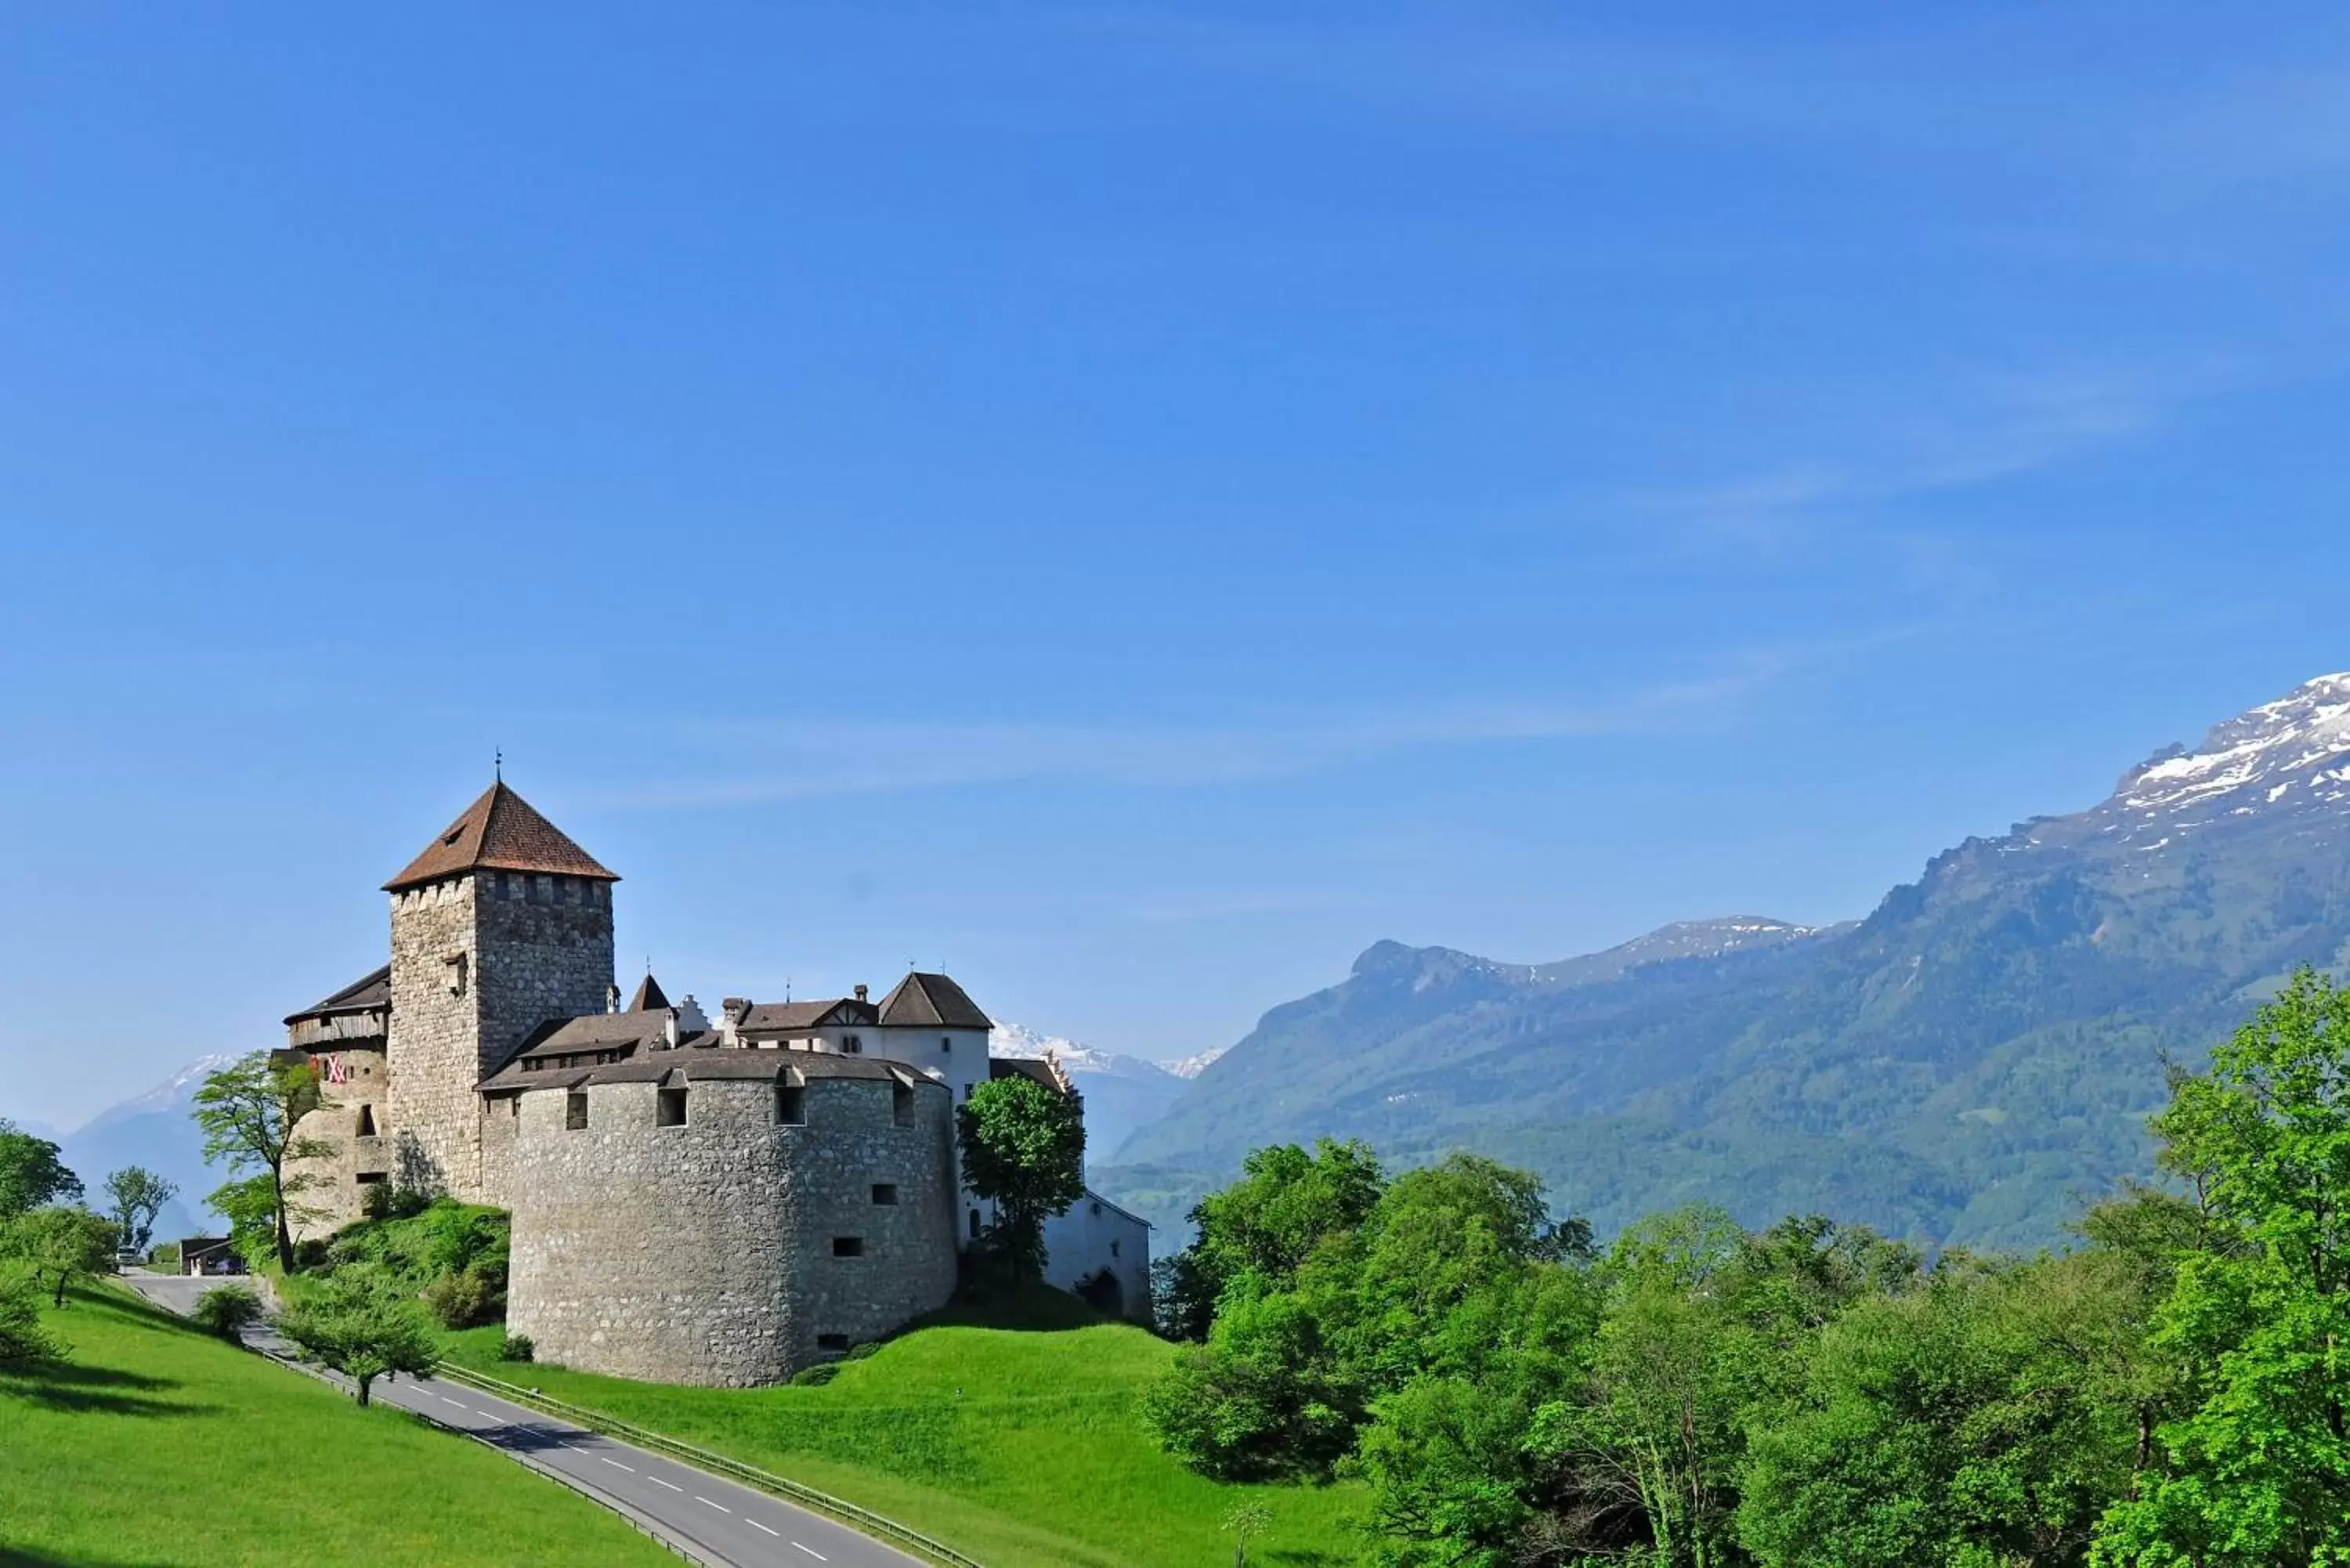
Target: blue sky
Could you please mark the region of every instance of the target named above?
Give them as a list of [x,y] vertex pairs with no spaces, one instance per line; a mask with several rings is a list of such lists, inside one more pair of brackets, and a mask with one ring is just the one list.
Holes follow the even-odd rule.
[[708,998],[888,983],[910,958],[954,971],[996,1015],[1149,1056],[1230,1043],[1266,1007],[1335,980],[1379,937],[1548,961],[1695,914],[1853,917],[1957,838],[2091,803],[2146,752],[2350,659],[2350,26],[2337,7],[2045,6],[1028,5],[462,6],[23,13],[0,50],[0,1110],[66,1127],[201,1053],[271,1044],[279,1016],[381,961],[384,878],[485,785],[494,748],[523,792],[621,873],[621,963]]

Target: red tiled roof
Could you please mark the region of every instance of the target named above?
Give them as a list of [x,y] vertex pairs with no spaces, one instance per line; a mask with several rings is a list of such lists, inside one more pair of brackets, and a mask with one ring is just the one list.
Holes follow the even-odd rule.
[[390,892],[477,869],[497,869],[572,876],[606,881],[619,879],[500,781],[474,803],[384,888]]

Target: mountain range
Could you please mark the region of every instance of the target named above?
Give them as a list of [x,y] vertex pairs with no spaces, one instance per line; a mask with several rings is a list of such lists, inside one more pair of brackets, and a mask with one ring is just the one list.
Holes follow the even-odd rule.
[[173,1241],[196,1233],[207,1223],[216,1231],[220,1220],[204,1210],[204,1199],[228,1179],[224,1173],[205,1165],[202,1152],[203,1137],[191,1115],[195,1092],[205,1076],[234,1059],[228,1055],[207,1055],[189,1064],[152,1089],[102,1111],[77,1129],[58,1138],[61,1161],[84,1181],[87,1203],[104,1208],[102,1183],[110,1172],[136,1163],[174,1182],[179,1193],[159,1214],[152,1234],[160,1241]]
[[1100,1189],[1168,1224],[1257,1145],[1326,1135],[1365,1137],[1399,1163],[1469,1147],[1540,1171],[1558,1209],[1586,1214],[1603,1232],[1682,1200],[1721,1200],[1750,1224],[1814,1210],[1934,1243],[2028,1247],[2055,1241],[2084,1201],[2149,1166],[2145,1116],[2162,1102],[2165,1059],[2197,1060],[2300,965],[2350,969],[2350,675],[2334,675],[2216,725],[2198,746],[2169,746],[2125,774],[2110,797],[2084,813],[2036,818],[1943,852],[1861,921],[1817,929],[1757,917],[1679,922],[1604,952],[1544,965],[1506,964],[1446,949],[1375,943],[1340,984],[1274,1009],[1094,1173]]

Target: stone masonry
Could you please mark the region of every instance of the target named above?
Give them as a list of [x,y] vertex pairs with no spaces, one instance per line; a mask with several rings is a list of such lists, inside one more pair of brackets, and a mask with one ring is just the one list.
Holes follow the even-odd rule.
[[607,1002],[613,971],[611,909],[608,883],[584,877],[482,870],[398,890],[391,897],[391,1021],[389,1048],[389,1103],[400,1142],[401,1182],[478,1202],[504,1185],[504,1172],[485,1169],[478,1084],[543,1021],[599,1011]]
[[[586,1127],[568,1127],[573,1091],[560,1082],[519,1095],[508,1328],[531,1337],[541,1359],[649,1380],[737,1386],[775,1382],[946,1303],[956,1282],[950,1094],[942,1085],[875,1064],[767,1052],[725,1052],[672,1068],[653,1061],[585,1075]],[[778,1123],[777,1075],[802,1093],[800,1125]],[[658,1126],[658,1095],[683,1086],[685,1124]]]

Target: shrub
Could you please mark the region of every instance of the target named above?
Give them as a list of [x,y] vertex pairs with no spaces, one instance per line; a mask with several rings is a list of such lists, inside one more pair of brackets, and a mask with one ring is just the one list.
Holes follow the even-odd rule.
[[790,1385],[796,1386],[818,1386],[829,1383],[839,1374],[840,1363],[827,1362],[804,1368],[790,1378]]
[[511,1362],[528,1363],[535,1359],[535,1345],[528,1334],[505,1334],[501,1341],[498,1353],[500,1360]]
[[265,1312],[260,1299],[250,1287],[233,1283],[210,1290],[200,1297],[191,1314],[193,1322],[231,1343],[240,1341],[242,1329],[262,1320]]
[[867,1342],[855,1346],[847,1353],[845,1359],[850,1361],[857,1361],[868,1358],[876,1354],[883,1347],[877,1342]]
[[42,1328],[39,1314],[39,1289],[29,1271],[12,1267],[0,1273],[0,1365],[52,1358],[62,1354],[63,1346]]
[[473,1326],[496,1315],[493,1309],[495,1303],[494,1292],[482,1276],[469,1270],[443,1272],[434,1277],[420,1293],[426,1307],[444,1328],[458,1329]]

